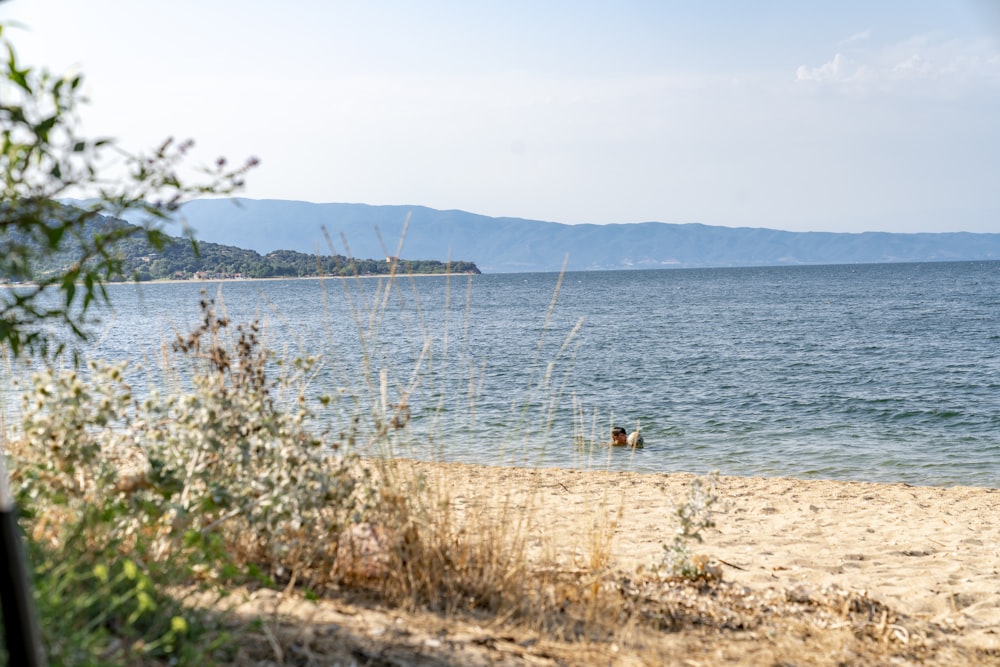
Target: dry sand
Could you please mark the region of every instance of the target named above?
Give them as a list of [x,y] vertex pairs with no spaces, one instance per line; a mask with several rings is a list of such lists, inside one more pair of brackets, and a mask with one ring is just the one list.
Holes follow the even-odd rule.
[[[723,561],[724,579],[752,587],[819,588],[835,585],[848,590],[865,591],[913,617],[963,628],[984,648],[1000,648],[1000,490],[970,487],[923,487],[910,485],[773,478],[720,477],[717,487],[719,500],[714,509],[716,528],[704,531],[704,542],[694,550]],[[537,530],[564,550],[559,554],[569,563],[587,559],[587,539],[580,534],[581,526],[598,524],[608,511],[622,509],[611,544],[612,566],[629,572],[655,563],[674,534],[673,506],[686,498],[693,475],[582,471],[557,469],[532,470],[451,464],[429,468],[446,477],[458,504],[469,494],[477,498],[482,489],[494,489],[497,496],[516,491],[522,507],[544,517]]]
[[[915,619],[947,630],[948,642],[959,654],[937,653],[924,658],[893,658],[882,664],[946,664],[956,661],[1000,665],[1000,534],[997,511],[1000,500],[998,489],[918,487],[907,485],[768,478],[720,477],[714,527],[704,532],[705,542],[694,549],[721,561],[725,581],[757,591],[798,591],[804,598],[834,586],[863,594]],[[625,573],[647,570],[660,558],[663,543],[672,540],[674,503],[685,499],[693,475],[483,467],[471,465],[417,463],[435,486],[444,489],[457,511],[490,512],[502,501],[510,521],[533,515],[530,543],[556,557],[567,568],[582,567],[588,562],[592,533],[613,518],[610,567]],[[420,645],[400,661],[390,660],[394,645],[370,636],[381,664],[575,664],[650,664],[647,660],[606,652],[595,657],[558,657],[559,651],[549,649],[550,662],[540,659],[535,643],[510,643],[521,652],[496,653],[497,637],[479,627],[451,624],[435,630],[411,616],[371,609],[371,616],[340,609],[337,624],[358,618],[358,633],[369,634],[363,627],[407,628],[404,639]],[[761,640],[726,645],[727,656],[677,659],[676,664],[874,664],[869,657],[830,657],[830,663],[805,655],[792,659],[761,651]],[[445,654],[431,650],[446,637],[452,642]],[[464,631],[471,637],[465,644],[451,640]],[[716,640],[702,640],[698,646],[706,650]]]

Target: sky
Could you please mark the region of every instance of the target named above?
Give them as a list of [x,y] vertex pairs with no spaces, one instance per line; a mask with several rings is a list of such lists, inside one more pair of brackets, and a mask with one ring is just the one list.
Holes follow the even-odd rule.
[[299,0],[271,1],[8,0],[0,4],[0,21],[24,26],[5,29],[24,64],[83,74],[89,103],[81,114],[86,134],[115,137],[122,147],[139,153],[170,137],[195,139],[195,160],[207,165],[222,154],[235,163],[254,155],[261,160],[240,196],[262,199],[416,205],[575,224],[655,221],[807,231],[1000,232],[1000,3],[993,0],[843,0],[832,4],[783,0],[681,2],[673,0],[454,0]]

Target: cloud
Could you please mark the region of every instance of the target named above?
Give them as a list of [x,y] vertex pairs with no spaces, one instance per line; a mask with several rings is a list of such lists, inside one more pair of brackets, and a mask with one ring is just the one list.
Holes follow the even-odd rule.
[[832,60],[817,67],[799,66],[796,71],[796,81],[805,82],[832,83],[852,83],[860,81],[871,75],[870,68],[847,57],[840,53],[836,53]]
[[892,66],[891,73],[896,76],[909,77],[922,77],[933,76],[931,63],[926,60],[918,53],[914,53],[903,60]]
[[864,40],[859,36],[851,37],[841,45],[846,47],[837,53],[828,61],[817,66],[800,65],[795,71],[795,81],[800,84],[829,88],[840,92],[856,94],[906,92],[928,96],[953,95],[961,89],[994,88],[1000,84],[1000,54],[983,42],[939,39],[932,35],[919,35],[903,41],[875,46],[860,44]]
[[841,46],[849,44],[856,42],[863,41],[870,39],[872,32],[869,28],[868,30],[853,34],[840,42]]

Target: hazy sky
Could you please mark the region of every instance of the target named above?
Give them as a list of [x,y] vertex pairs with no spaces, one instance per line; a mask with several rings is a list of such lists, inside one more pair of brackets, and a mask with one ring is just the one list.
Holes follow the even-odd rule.
[[90,102],[83,117],[89,134],[115,136],[126,149],[145,150],[168,136],[195,139],[202,164],[223,153],[235,161],[256,154],[263,164],[249,176],[245,197],[379,204],[409,204],[569,223],[662,221],[820,231],[1000,231],[1000,4],[994,0],[768,1],[495,1],[179,0],[155,2],[115,0],[9,0],[0,4],[0,21],[23,23],[27,29],[10,31],[24,63],[84,72]]

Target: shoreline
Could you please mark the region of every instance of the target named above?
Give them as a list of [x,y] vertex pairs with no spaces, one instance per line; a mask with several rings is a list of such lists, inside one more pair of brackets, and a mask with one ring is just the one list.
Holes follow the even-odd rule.
[[[222,278],[160,279],[140,281],[127,280],[106,282],[106,286],[124,285],[131,286],[137,286],[159,284],[195,284],[231,282],[253,282],[299,280],[339,280],[358,279],[387,278],[450,277],[484,275],[468,272],[456,272],[454,273],[410,273],[382,274],[366,274],[353,276],[280,276],[260,278]],[[32,287],[37,284],[28,282],[12,283],[0,282],[0,288]],[[83,285],[81,281],[78,285]]]
[[138,286],[158,284],[195,284],[218,283],[266,282],[282,281],[335,280],[370,279],[376,278],[391,279],[410,278],[472,276],[483,274],[465,273],[429,273],[411,274],[407,273],[388,275],[390,274],[372,274],[352,276],[282,276],[259,278],[246,278],[160,279],[144,281],[125,281],[106,283],[110,285],[121,285]]

